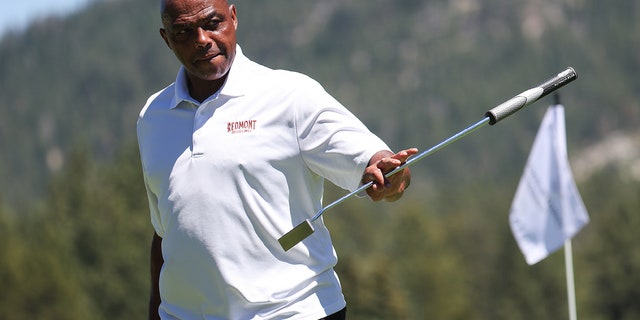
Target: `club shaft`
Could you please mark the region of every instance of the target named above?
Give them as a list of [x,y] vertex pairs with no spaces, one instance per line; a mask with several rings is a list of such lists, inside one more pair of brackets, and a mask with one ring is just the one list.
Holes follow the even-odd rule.
[[[405,163],[397,167],[393,170],[384,175],[387,178],[401,171],[407,167],[438,151],[443,148],[482,127],[490,122],[490,117],[485,117],[485,118],[469,127],[446,139],[432,147],[407,160]],[[362,192],[373,185],[373,181],[370,181],[326,206],[317,212],[310,220],[312,222],[316,220],[326,211],[341,203],[355,195]]]
[[[490,110],[485,114],[485,118],[473,125],[465,129],[416,156],[411,158],[402,165],[387,173],[384,177],[389,177],[409,166],[438,151],[439,150],[487,124],[492,125],[518,111],[527,105],[531,104],[536,101],[572,81],[576,79],[577,75],[574,69],[570,67],[535,87],[525,91],[518,95],[506,101]],[[316,220],[326,211],[372,186],[374,182],[369,182],[356,189],[321,209],[309,220],[313,222]]]

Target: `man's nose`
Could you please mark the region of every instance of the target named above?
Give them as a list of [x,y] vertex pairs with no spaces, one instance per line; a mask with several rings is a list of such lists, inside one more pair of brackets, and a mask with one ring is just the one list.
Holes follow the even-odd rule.
[[209,31],[206,30],[201,27],[198,27],[196,31],[196,47],[199,48],[205,48],[211,45],[211,40],[208,33]]

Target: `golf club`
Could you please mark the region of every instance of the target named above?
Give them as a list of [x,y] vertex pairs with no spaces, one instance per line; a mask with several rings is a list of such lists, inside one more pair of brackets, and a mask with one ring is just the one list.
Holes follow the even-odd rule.
[[[389,177],[396,173],[430,155],[450,144],[471,133],[487,124],[493,125],[505,118],[554,91],[571,82],[577,78],[577,74],[573,68],[570,67],[560,73],[550,78],[537,86],[527,90],[491,109],[485,113],[485,118],[423,152],[407,160],[404,164],[385,174],[385,177]],[[337,200],[319,210],[313,217],[302,222],[278,239],[282,248],[287,251],[312,234],[314,230],[312,223],[318,219],[328,210],[357,194],[372,186],[374,182],[368,182]]]

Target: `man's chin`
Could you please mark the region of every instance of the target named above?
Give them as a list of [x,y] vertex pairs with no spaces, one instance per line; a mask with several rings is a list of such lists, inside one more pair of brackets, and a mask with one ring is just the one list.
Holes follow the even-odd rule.
[[227,73],[227,70],[222,70],[217,69],[213,70],[195,70],[195,72],[190,72],[192,76],[199,79],[203,81],[215,81],[220,80],[220,79],[225,77]]

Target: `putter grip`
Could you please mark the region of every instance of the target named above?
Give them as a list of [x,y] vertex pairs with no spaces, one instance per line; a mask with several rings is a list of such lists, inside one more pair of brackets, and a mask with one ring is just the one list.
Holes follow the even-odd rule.
[[489,124],[493,125],[505,118],[554,91],[574,80],[577,78],[577,74],[573,68],[569,67],[567,69],[537,86],[521,93],[486,112],[485,116],[490,118]]

